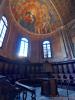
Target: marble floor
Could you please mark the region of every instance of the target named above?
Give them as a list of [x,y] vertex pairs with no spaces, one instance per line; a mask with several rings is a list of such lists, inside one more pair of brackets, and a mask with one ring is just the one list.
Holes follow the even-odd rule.
[[[73,90],[69,90],[67,91],[66,89],[58,88],[58,94],[60,94],[56,97],[47,97],[43,95],[41,95],[41,89],[42,88],[38,87],[36,89],[35,87],[36,93],[36,100],[75,100],[75,91]],[[31,100],[31,93],[27,92],[27,99],[25,100]],[[4,96],[0,95],[0,100],[4,100],[8,100],[8,99],[5,98]],[[23,100],[22,96],[23,94],[21,91],[20,95],[20,99],[17,100],[22,100]],[[17,99],[12,99],[11,96],[9,100],[14,100],[15,100]]]
[[[75,100],[75,91],[73,90],[68,90],[68,91],[65,89],[58,88],[58,93],[60,94],[56,97],[47,97],[43,95],[41,95],[41,89],[42,88],[38,87],[36,89],[36,100]],[[27,99],[25,100],[31,100],[31,95],[28,91],[27,93]],[[21,94],[20,98],[21,96],[20,100],[22,100],[22,92]]]

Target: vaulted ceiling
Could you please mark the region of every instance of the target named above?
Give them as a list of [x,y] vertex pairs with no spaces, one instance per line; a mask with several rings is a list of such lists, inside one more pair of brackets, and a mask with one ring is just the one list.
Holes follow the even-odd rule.
[[34,33],[34,34],[38,33],[36,34],[44,34],[52,32],[54,30],[55,30],[62,25],[62,21],[60,17],[60,16],[55,8],[55,7],[51,1],[47,0],[14,0],[16,1],[12,0],[11,1],[11,9],[14,16],[17,22],[21,23],[19,24],[21,25],[29,31]]
[[66,24],[73,19],[75,19],[75,0],[52,0],[52,2],[53,2],[61,17],[64,24]]
[[75,9],[74,4],[75,6],[75,0],[10,0],[11,10],[12,12],[14,17],[18,23],[20,23],[21,26],[24,26],[22,27],[28,30],[28,31],[33,33],[34,34],[46,34],[51,32],[55,30],[61,26],[68,23],[70,21],[75,18]]

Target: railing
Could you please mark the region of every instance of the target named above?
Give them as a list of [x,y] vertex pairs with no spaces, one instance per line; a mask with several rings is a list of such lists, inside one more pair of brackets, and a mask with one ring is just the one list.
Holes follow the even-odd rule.
[[26,78],[30,79],[28,78],[33,78],[38,76],[41,77],[47,77],[54,76],[54,77],[62,79],[62,78],[64,79],[68,78],[69,79],[75,79],[75,60],[66,61],[58,62],[52,62],[47,64],[43,63],[45,64],[41,63],[31,63],[30,61],[26,60],[11,60],[0,56],[0,74],[7,76],[7,77],[10,81],[14,83],[15,81],[21,79]]
[[21,83],[17,81],[17,82],[14,83],[20,88],[22,88],[23,92],[23,100],[26,100],[27,96],[27,91],[31,93],[32,94],[31,99],[32,100],[36,100],[36,97],[35,88],[32,87]]
[[60,73],[67,74],[75,73],[75,60],[70,60],[68,61],[57,62],[53,62],[52,65],[52,73],[59,74],[59,73],[62,74]]
[[41,63],[31,63],[27,60],[28,61],[20,60],[11,60],[0,56],[0,74],[6,76],[7,76],[8,79],[13,83],[17,80],[24,78],[31,78],[31,75],[33,73],[32,77],[33,76],[37,73],[39,72],[40,74],[43,69],[43,64]]
[[[74,89],[75,84],[75,79],[71,80],[73,79],[57,79],[59,78],[55,79],[58,81],[56,82],[60,82],[60,86],[58,83],[57,86],[58,90],[58,94],[57,98],[60,99],[58,98],[69,100],[74,100],[75,96],[75,87]],[[62,94],[61,94],[59,89],[62,89],[63,90]],[[74,86],[71,86],[71,81],[74,85]],[[73,95],[70,94],[73,93]]]
[[[56,62],[50,63],[52,64],[51,68],[52,66],[52,72],[51,72],[54,77],[59,79],[59,80],[63,80],[68,79],[66,80],[71,80],[70,85],[74,86],[75,84],[73,81],[75,78],[75,60],[71,60],[69,61]],[[60,85],[60,81],[58,82]],[[64,84],[65,84],[64,80],[63,83]]]

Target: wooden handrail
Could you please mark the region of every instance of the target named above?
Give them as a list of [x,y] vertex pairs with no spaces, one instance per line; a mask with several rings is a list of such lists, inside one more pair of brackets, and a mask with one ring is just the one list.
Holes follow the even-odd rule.
[[32,96],[31,95],[32,100],[36,100],[35,88],[32,87],[24,84],[17,81],[14,83],[23,89],[23,93],[24,91],[25,90],[31,92]]

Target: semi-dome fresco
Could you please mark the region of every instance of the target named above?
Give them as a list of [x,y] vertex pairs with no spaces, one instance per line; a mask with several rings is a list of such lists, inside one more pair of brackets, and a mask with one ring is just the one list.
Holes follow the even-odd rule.
[[17,21],[19,22],[21,26],[22,26],[29,31],[35,34],[37,33],[38,34],[44,34],[52,32],[52,31],[57,29],[57,26],[58,28],[61,24],[60,18],[55,9],[50,0],[11,0],[10,5],[11,3],[11,9],[14,16],[16,20]]

